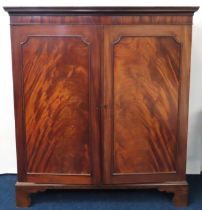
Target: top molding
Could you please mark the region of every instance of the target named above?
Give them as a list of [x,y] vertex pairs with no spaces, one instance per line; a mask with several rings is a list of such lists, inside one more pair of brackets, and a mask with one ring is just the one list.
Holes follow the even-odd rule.
[[108,15],[106,16],[113,15],[125,16],[128,15],[132,16],[139,15],[177,15],[188,15],[193,16],[194,12],[195,12],[200,8],[196,6],[194,7],[190,7],[186,6],[188,7],[4,7],[4,10],[8,12],[10,16],[15,16],[34,15],[38,15],[42,16],[53,15],[57,16],[60,15],[96,15]]

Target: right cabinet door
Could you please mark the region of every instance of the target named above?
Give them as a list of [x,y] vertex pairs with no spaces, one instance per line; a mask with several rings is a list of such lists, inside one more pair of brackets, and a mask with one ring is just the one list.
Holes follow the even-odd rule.
[[109,26],[105,27],[104,36],[104,100],[105,109],[103,110],[104,144],[104,180],[105,184],[144,183],[185,180],[187,126],[189,78],[191,26],[146,26]]

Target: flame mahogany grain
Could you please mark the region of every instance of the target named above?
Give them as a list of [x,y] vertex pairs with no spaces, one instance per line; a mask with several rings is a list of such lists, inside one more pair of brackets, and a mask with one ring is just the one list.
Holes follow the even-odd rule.
[[53,173],[76,174],[91,174],[89,157],[90,152],[89,137],[89,132],[90,128],[89,123],[89,69],[90,58],[89,53],[89,46],[79,38],[71,37],[56,37],[41,36],[37,37],[30,37],[27,42],[23,44],[23,71],[25,122],[26,128],[27,172],[32,173]]
[[96,27],[70,26],[46,27],[38,26],[36,27],[22,26],[22,28],[12,27],[12,36],[17,40],[13,44],[14,52],[20,56],[13,58],[14,66],[14,89],[18,91],[19,96],[21,100],[15,94],[15,107],[21,111],[16,111],[16,135],[22,135],[24,138],[17,138],[17,146],[22,147],[18,150],[22,156],[18,160],[18,181],[44,182],[46,176],[50,183],[62,183],[66,184],[71,183],[84,184],[97,183],[100,178],[100,160],[99,147],[100,143],[99,130],[99,113],[95,106],[100,103],[99,71],[100,61],[99,62],[100,46],[98,40],[100,32]]
[[113,90],[114,99],[113,103],[114,115],[113,123],[114,127],[114,146],[113,158],[114,166],[113,173],[147,173],[170,172],[176,172],[176,165],[175,161],[177,149],[176,147],[177,143],[178,96],[179,86],[180,64],[180,45],[171,37],[133,37],[128,36],[120,39],[113,47],[113,74],[114,79]]
[[189,83],[191,46],[192,19],[194,13],[199,7],[5,7],[10,16],[12,49],[14,91],[18,176],[16,186],[16,206],[21,207],[27,207],[31,204],[30,194],[49,189],[114,189],[155,188],[161,191],[174,193],[173,201],[176,206],[188,206],[188,186],[185,175],[186,165]]

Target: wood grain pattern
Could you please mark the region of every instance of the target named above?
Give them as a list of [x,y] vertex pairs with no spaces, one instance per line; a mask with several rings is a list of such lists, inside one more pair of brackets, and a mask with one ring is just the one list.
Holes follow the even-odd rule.
[[152,16],[144,15],[137,16],[139,15],[127,16],[117,16],[119,15],[111,16],[39,16],[35,15],[31,16],[26,16],[22,15],[24,16],[11,16],[11,24],[14,25],[22,25],[27,24],[31,25],[42,24],[55,24],[53,25],[62,24],[71,24],[95,25],[131,25],[152,24],[156,25],[167,24],[192,24],[192,16],[187,16],[183,15],[179,16],[174,15],[166,16],[154,15]]
[[[13,67],[15,110],[18,171],[18,181],[25,181],[31,180],[36,183],[85,184],[92,184],[100,182],[100,152],[99,113],[96,107],[100,102],[100,88],[99,84],[100,78],[100,62],[99,58],[100,50],[100,43],[98,42],[100,35],[100,29],[94,26],[37,26],[33,27],[27,26],[12,27],[12,46],[13,54],[18,55],[13,57]],[[27,155],[26,122],[26,113],[25,86],[23,89],[25,78],[22,66],[24,58],[23,50],[31,56],[32,53],[34,63],[23,67],[29,71],[31,65],[33,70],[27,74],[28,79],[31,74],[38,84],[38,76],[48,77],[44,84],[39,83],[45,91],[49,89],[48,95],[54,98],[56,93],[60,96],[55,102],[50,104],[50,100],[45,96],[47,92],[41,94],[40,105],[44,105],[44,110],[36,110],[38,111],[53,114],[50,116],[46,116],[46,122],[49,123],[44,132],[45,136],[45,141],[40,141],[38,149],[40,148],[40,156],[37,160],[41,166],[34,166],[45,172],[32,171],[28,171],[28,160],[32,157]],[[72,120],[79,115],[75,114],[76,111],[75,107],[81,106],[82,110],[87,110],[84,104],[88,105],[88,119],[81,115],[78,119],[78,123],[66,121],[70,119],[70,115],[66,116],[68,109],[68,94],[74,90],[66,87],[74,87],[78,92],[78,99],[83,99],[88,92],[85,102],[76,104],[73,111],[71,112]],[[88,140],[81,139],[79,145],[70,139],[61,143],[60,139],[66,136],[72,136],[67,131],[70,124],[78,126],[86,119],[85,124],[82,124],[81,131],[74,135],[80,138],[82,134],[85,139],[87,132],[84,132],[85,127],[89,129]],[[45,161],[40,159],[43,155],[47,158],[46,154],[42,154],[45,149],[46,152],[46,145],[49,153],[51,149],[54,155],[57,153],[57,159],[50,154],[51,164],[68,157],[72,163],[62,162],[59,167],[51,165],[50,170],[46,168]],[[46,131],[50,132],[58,130],[58,132],[53,133],[57,139],[56,144],[64,144],[56,149],[62,149],[61,146],[66,146],[65,155],[53,150],[49,140],[50,137],[54,140],[54,136],[46,135]],[[34,51],[29,48],[28,45],[33,45],[34,40],[39,48],[36,54],[43,50],[43,54],[37,59],[46,64],[41,67],[35,59]],[[83,68],[87,73],[84,80],[80,81],[78,74],[73,74],[74,67],[81,73]],[[64,122],[64,126],[60,129],[52,119],[53,116],[57,118],[57,114],[60,116],[60,123]],[[78,146],[75,151],[71,151],[71,154],[66,152],[69,148],[69,143],[73,146]],[[66,114],[64,116],[59,110],[55,115],[53,104],[55,103],[56,108],[62,106],[60,110]],[[32,133],[29,129],[28,133],[37,137],[40,132],[42,135],[43,129],[38,133]],[[83,86],[84,84],[86,89],[79,90],[79,80]],[[53,128],[49,128],[51,122],[57,126]],[[88,153],[84,146],[88,142]],[[68,76],[72,78],[68,84]],[[77,93],[72,98],[77,99]],[[86,64],[85,69],[80,65]],[[42,102],[46,99],[49,104]],[[69,72],[62,68],[69,68]],[[70,154],[78,155],[74,158]],[[79,159],[82,155],[82,164]],[[33,151],[34,156],[38,151]],[[88,84],[85,83],[88,76]],[[34,80],[30,79],[30,85]],[[31,105],[31,111],[35,107]],[[30,151],[34,145],[30,145]],[[52,108],[47,111],[48,106]],[[95,59],[88,59],[93,56]],[[80,51],[84,53],[80,56]],[[77,152],[82,152],[79,156]],[[85,58],[85,61],[79,60]],[[37,84],[34,89],[37,90]],[[72,173],[73,170],[78,173]],[[53,59],[52,63],[49,58]],[[62,167],[70,167],[68,169]],[[35,74],[36,69],[38,74]],[[88,57],[86,54],[88,50]]]
[[48,189],[110,189],[155,188],[159,190],[174,193],[173,202],[180,207],[188,204],[188,186],[185,180],[187,139],[189,84],[192,20],[194,13],[199,7],[80,7],[8,7],[4,8],[10,14],[12,49],[16,137],[18,174],[16,188],[16,203],[18,207],[27,207],[30,203],[29,194]]
[[38,37],[31,37],[23,45],[23,64],[24,86],[25,108],[25,122],[26,134],[27,156],[27,172],[46,173],[90,174],[89,147],[89,70],[89,46],[77,37],[52,37],[40,36]]
[[[105,183],[109,184],[140,183],[153,183],[166,181],[185,180],[186,152],[187,132],[184,131],[187,129],[188,95],[188,91],[189,67],[190,61],[187,57],[190,51],[191,26],[151,26],[143,25],[141,26],[105,26],[104,39],[104,103],[108,108],[103,110],[104,128],[104,142],[103,146],[104,152],[104,169],[103,174]],[[116,61],[116,52],[118,56]]]
[[114,173],[141,173],[164,172],[171,172],[176,171],[176,166],[175,162],[176,158],[178,107],[179,73],[180,67],[180,45],[171,37],[122,37],[114,47],[114,109]]

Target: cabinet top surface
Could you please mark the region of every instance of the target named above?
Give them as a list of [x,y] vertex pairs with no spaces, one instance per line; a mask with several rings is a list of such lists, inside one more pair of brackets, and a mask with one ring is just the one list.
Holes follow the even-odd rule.
[[4,7],[4,11],[5,10],[11,15],[64,15],[158,15],[192,15],[200,8],[196,6],[192,7],[187,6],[185,7]]

